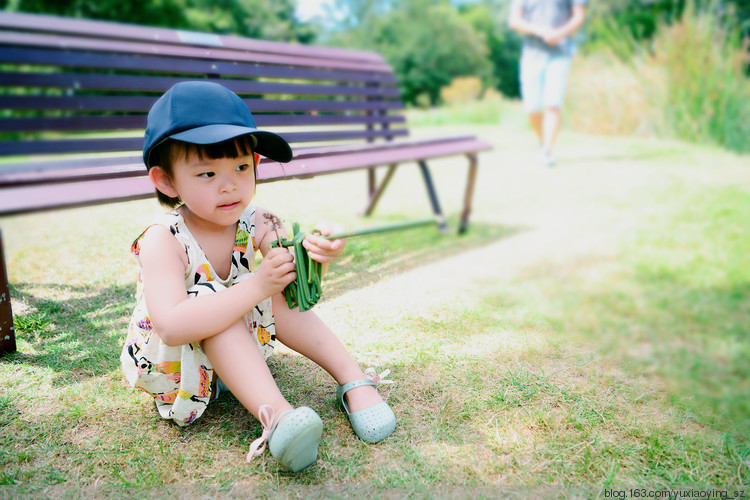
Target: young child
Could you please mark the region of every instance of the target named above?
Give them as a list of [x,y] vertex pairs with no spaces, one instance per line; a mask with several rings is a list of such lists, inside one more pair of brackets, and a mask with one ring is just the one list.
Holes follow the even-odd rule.
[[[248,411],[261,421],[264,429],[261,437],[252,444],[248,459],[262,452],[267,442],[272,455],[289,470],[298,471],[315,462],[323,424],[314,410],[305,406],[294,409],[280,392],[264,360],[272,353],[276,339],[320,365],[338,382],[337,396],[356,434],[365,441],[378,442],[394,432],[396,416],[375,390],[378,376],[366,376],[340,341],[312,311],[289,310],[281,292],[295,277],[294,257],[288,249],[268,247],[277,237],[272,227],[264,222],[274,214],[251,203],[255,192],[258,154],[283,163],[292,160],[291,146],[279,135],[257,129],[250,111],[238,96],[221,85],[208,82],[182,82],[169,89],[149,111],[144,148],[144,161],[160,202],[173,210],[150,225],[134,242],[131,250],[140,266],[137,301],[121,356],[121,366],[129,383],[153,396],[161,416],[186,426],[202,414],[214,394],[217,376]],[[323,264],[323,270],[342,253],[346,242],[309,235],[303,243],[312,258]],[[318,226],[324,236],[334,231],[330,224]],[[254,254],[259,250],[264,258],[254,270]]]

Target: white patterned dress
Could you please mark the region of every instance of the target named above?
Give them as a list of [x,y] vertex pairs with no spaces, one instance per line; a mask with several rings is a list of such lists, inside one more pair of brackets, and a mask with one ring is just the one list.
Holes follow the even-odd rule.
[[[154,398],[159,412],[163,418],[173,420],[180,425],[188,425],[202,414],[211,398],[213,369],[199,342],[178,346],[168,346],[162,342],[151,323],[146,305],[142,275],[138,274],[137,303],[130,321],[127,338],[120,357],[122,369],[130,385],[143,390]],[[188,263],[185,275],[185,285],[189,296],[197,296],[208,293],[215,293],[252,276],[256,248],[255,237],[255,208],[252,204],[242,215],[238,223],[231,263],[231,272],[226,280],[220,279],[178,212],[174,211],[158,218],[153,225],[161,225],[168,228],[186,252]],[[253,335],[261,352],[266,359],[272,354],[275,343],[275,327],[270,297],[257,305],[246,317],[249,334]],[[138,261],[139,243],[148,228],[132,243],[131,252]]]

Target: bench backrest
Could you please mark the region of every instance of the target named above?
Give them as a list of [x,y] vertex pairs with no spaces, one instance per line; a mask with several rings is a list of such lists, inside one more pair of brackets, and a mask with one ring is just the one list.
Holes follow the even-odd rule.
[[[114,23],[0,12],[0,158],[20,156],[24,160],[54,154],[55,167],[98,167],[123,163],[112,156],[129,156],[135,164],[139,163],[147,111],[163,92],[178,81],[204,79],[221,83],[245,98],[260,128],[269,128],[284,135],[296,151],[305,146],[381,141],[407,134],[399,93],[393,71],[377,53],[292,44]],[[75,154],[77,159],[66,166],[58,160],[65,154]],[[17,168],[6,160],[0,169]],[[79,158],[82,152],[93,157],[83,162]]]

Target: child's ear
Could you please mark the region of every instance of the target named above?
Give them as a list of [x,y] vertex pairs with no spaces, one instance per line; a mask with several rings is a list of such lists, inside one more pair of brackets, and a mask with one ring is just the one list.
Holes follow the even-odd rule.
[[165,170],[158,166],[153,166],[149,169],[148,174],[150,179],[158,191],[169,197],[174,198],[178,198],[178,193],[173,187],[171,179]]
[[257,153],[253,153],[254,161],[255,165],[253,166],[257,167],[259,165],[260,159],[260,155]]

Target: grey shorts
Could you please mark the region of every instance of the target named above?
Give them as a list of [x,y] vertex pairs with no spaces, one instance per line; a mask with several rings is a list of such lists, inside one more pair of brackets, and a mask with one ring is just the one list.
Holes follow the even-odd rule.
[[563,104],[566,90],[571,61],[571,57],[567,56],[532,57],[523,56],[521,62],[520,79],[524,110],[528,113],[536,112],[548,107],[561,108]]

